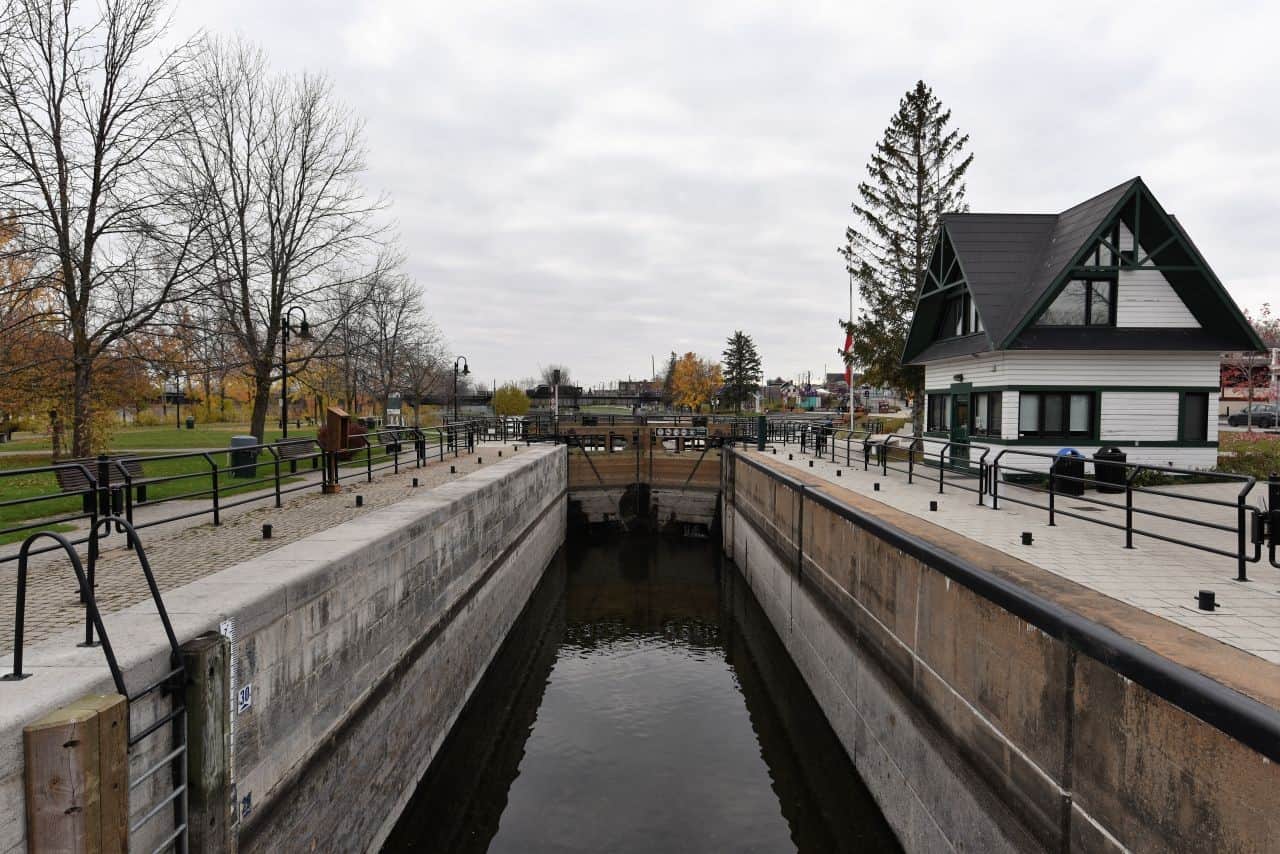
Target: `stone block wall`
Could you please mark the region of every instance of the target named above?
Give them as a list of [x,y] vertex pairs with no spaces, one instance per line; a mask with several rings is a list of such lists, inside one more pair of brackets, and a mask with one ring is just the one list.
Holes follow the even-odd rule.
[[[233,761],[240,851],[376,850],[564,538],[567,476],[564,448],[536,445],[460,479],[165,594],[180,642],[231,622],[235,635],[234,677],[247,702],[233,705]],[[87,692],[110,688],[99,650],[78,650],[61,638],[29,651],[32,689],[0,716],[0,804],[22,804],[21,726],[43,707],[55,707]],[[109,626],[130,687],[160,674],[169,659],[149,603],[115,616]],[[23,850],[22,817],[7,811],[0,816],[0,851]],[[158,712],[158,701],[149,700],[133,709],[137,725]],[[139,768],[163,752],[160,742],[130,757]],[[153,788],[138,791],[139,803],[161,793],[168,784],[159,773]]]
[[[759,457],[734,453],[724,467],[723,547],[738,565],[907,850],[1055,851],[1150,850],[1256,851],[1272,849],[1280,835],[1280,743],[1256,738],[1256,731],[1280,732],[1280,716],[1271,705],[1159,659],[1147,669],[1132,667],[1132,640],[1088,619],[1094,608],[1117,625],[1145,631],[1164,648],[1179,648],[1169,633],[1190,632],[1114,602],[1044,572],[944,529]],[[1231,675],[1262,661],[1215,642],[1198,660]],[[1008,605],[1018,595],[1073,624],[1069,631]],[[960,565],[991,568],[989,580],[966,576],[946,569]],[[1190,712],[1189,707],[1222,721],[1249,720],[1234,733]],[[909,535],[916,544],[910,553],[888,531]]]

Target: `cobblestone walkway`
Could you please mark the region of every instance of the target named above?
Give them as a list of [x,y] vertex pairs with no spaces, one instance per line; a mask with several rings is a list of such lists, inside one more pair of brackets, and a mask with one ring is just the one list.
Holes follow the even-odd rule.
[[[1264,563],[1249,563],[1249,582],[1235,581],[1235,560],[1149,538],[1138,537],[1132,550],[1124,548],[1123,532],[1060,514],[1056,526],[1049,527],[1045,510],[1002,501],[999,510],[977,505],[977,495],[951,486],[940,496],[937,483],[918,476],[913,485],[899,472],[864,471],[860,461],[854,465],[814,459],[801,453],[799,445],[778,444],[775,459],[954,531],[1114,598],[1276,663],[1280,663],[1280,572]],[[1230,535],[1179,522],[1144,519],[1141,523],[1151,530],[1228,549],[1234,544]],[[1208,519],[1229,521],[1230,512],[1168,498],[1143,496],[1144,506],[1183,516],[1202,514]],[[1225,498],[1234,494],[1236,487],[1204,484],[1175,487],[1177,492]],[[1197,610],[1195,599],[1201,589],[1215,590],[1220,607],[1212,612]],[[1046,497],[1003,483],[999,493],[1043,504]],[[1059,508],[1079,512],[1095,509],[1060,495]],[[1123,515],[1096,514],[1103,520],[1123,523]],[[1033,533],[1033,545],[1023,545],[1020,536],[1025,530]],[[937,501],[937,511],[928,510],[930,501]]]
[[[476,454],[430,462],[422,468],[402,467],[400,474],[375,474],[373,482],[345,481],[341,494],[324,496],[317,488],[285,496],[283,508],[275,508],[270,501],[229,518],[216,527],[201,518],[183,526],[175,523],[141,531],[140,535],[161,591],[172,589],[401,500],[414,493],[413,478],[419,478],[417,493],[479,469],[477,458],[495,462],[499,453],[512,454],[512,445],[478,445]],[[35,558],[28,573],[24,649],[77,625],[83,626],[84,610],[79,604],[74,575],[65,558],[52,553]],[[106,549],[97,561],[96,598],[104,614],[125,608],[149,598],[135,553],[123,548],[123,537],[114,534],[103,543]],[[17,568],[14,562],[0,565],[0,654],[12,652]],[[262,539],[262,524],[273,525],[272,540]],[[363,496],[363,507],[355,507],[355,496]]]

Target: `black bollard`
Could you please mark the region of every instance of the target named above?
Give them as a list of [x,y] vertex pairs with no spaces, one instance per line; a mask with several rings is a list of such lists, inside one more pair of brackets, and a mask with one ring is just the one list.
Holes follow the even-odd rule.
[[363,507],[364,499],[363,495],[356,494],[355,499],[355,507]]
[[1032,532],[1022,532],[1021,537],[1021,541],[1023,545],[1030,546],[1033,544],[1033,536]]
[[266,523],[262,525],[262,538],[265,540],[272,538],[273,531],[273,527],[270,523]]

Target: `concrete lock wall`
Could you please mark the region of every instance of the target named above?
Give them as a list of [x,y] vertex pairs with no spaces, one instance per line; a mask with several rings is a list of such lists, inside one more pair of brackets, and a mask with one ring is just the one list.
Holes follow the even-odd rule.
[[[759,456],[727,455],[723,473],[723,540],[907,851],[1275,850],[1280,841],[1280,715],[1253,697],[1272,689],[1249,681],[1250,656],[1215,642],[1211,649],[1197,635],[1066,581],[980,544]],[[1147,632],[1156,648],[1189,651],[1205,666],[1243,679],[1241,692],[1180,668],[1086,617],[1096,607],[1100,621]],[[982,581],[986,566],[1005,574]],[[1056,609],[1055,596],[1077,610]]]
[[[564,538],[567,476],[564,448],[536,445],[460,479],[164,594],[180,642],[219,628],[234,633],[233,780],[240,851],[355,851],[379,846]],[[30,678],[4,702],[0,720],[0,852],[23,850],[21,726],[48,710],[93,690],[112,690],[100,649],[75,649],[75,632],[28,650]],[[169,655],[151,605],[145,603],[110,619],[108,628],[131,690],[162,673]],[[130,796],[133,815],[172,784],[161,773]],[[169,748],[162,739],[131,754],[131,768],[147,768]],[[134,703],[134,727],[154,718],[162,700]],[[130,839],[135,851],[173,827],[162,822]]]

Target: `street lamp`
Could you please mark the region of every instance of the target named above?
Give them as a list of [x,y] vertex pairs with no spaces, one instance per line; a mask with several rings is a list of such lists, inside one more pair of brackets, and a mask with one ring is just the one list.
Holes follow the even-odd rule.
[[310,336],[310,331],[305,309],[299,306],[295,305],[289,307],[283,314],[281,322],[282,341],[281,350],[282,383],[281,396],[281,416],[282,438],[287,438],[288,411],[287,407],[288,399],[287,376],[287,354],[289,337],[291,330],[291,320],[293,312],[298,311],[301,315],[301,320],[298,326],[298,336],[307,340]]
[[469,367],[465,356],[458,356],[455,362],[454,369],[453,390],[454,420],[457,421],[459,416],[458,407],[458,382],[459,372],[463,376],[469,375]]

